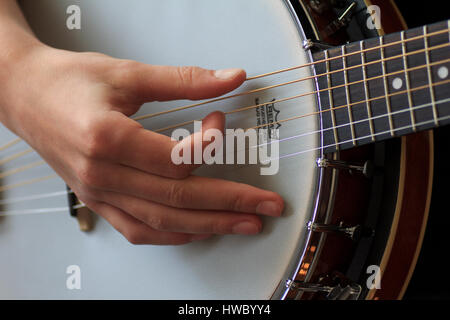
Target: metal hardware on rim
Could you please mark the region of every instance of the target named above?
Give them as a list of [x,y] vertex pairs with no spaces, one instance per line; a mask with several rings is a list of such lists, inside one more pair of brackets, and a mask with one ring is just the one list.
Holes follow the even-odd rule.
[[344,11],[338,18],[337,21],[338,21],[340,26],[346,26],[350,21],[353,14],[355,8],[357,4],[356,2],[352,2]]
[[334,160],[323,158],[317,158],[316,163],[319,168],[330,168],[339,170],[342,169],[347,170],[351,172],[355,171],[360,172],[365,176],[369,178],[372,177],[374,169],[373,163],[371,161],[367,161],[362,165],[358,165],[339,160]]
[[350,23],[357,4],[356,2],[352,2],[342,13],[341,15],[340,15],[326,27],[326,32],[330,35],[334,34],[335,33],[348,26],[349,22]]
[[334,47],[325,43],[320,42],[311,40],[312,39],[307,39],[303,41],[302,46],[304,50],[309,50],[313,49],[324,50]]
[[290,290],[312,293],[321,293],[319,292],[327,293],[326,298],[329,300],[357,300],[360,295],[362,290],[361,286],[355,283],[343,286],[339,284],[335,286],[328,286],[314,283],[310,283],[293,280],[287,280],[286,285]]
[[362,236],[366,234],[370,234],[363,229],[360,225],[352,226],[354,227],[344,227],[341,221],[340,225],[333,225],[318,223],[314,223],[310,221],[307,226],[309,230],[313,232],[328,233],[332,233],[344,235],[354,241],[358,241]]

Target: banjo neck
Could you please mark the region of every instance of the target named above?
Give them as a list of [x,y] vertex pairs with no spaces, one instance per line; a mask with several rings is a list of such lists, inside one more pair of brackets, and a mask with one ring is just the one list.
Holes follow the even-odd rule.
[[313,53],[322,118],[322,141],[324,153],[330,153],[433,128],[450,123],[450,95],[449,64],[450,60],[449,37],[450,20],[438,23],[344,45]]

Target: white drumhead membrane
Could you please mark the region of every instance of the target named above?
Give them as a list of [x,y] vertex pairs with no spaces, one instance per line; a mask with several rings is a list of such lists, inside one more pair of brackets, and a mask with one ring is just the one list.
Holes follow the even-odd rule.
[[[198,173],[236,180],[279,192],[286,200],[286,210],[282,218],[264,218],[264,231],[258,236],[217,236],[207,241],[181,246],[133,246],[103,219],[99,218],[91,234],[78,231],[77,223],[67,212],[0,217],[0,298],[51,299],[264,299],[272,297],[279,283],[285,281],[303,250],[307,236],[306,224],[313,212],[317,173],[315,167],[316,151],[281,159],[278,175],[260,176],[258,165],[204,167]],[[200,0],[152,0],[116,1],[30,0],[21,2],[33,28],[43,41],[55,47],[79,51],[99,51],[116,57],[132,59],[151,64],[174,65],[195,65],[214,69],[234,67],[244,67],[251,76],[309,62],[301,46],[302,39],[284,1],[264,0],[232,0],[222,1]],[[261,103],[315,90],[311,80],[248,96],[242,97],[141,122],[148,128],[155,129],[187,120],[200,119],[215,110],[230,110],[255,104],[257,97]],[[315,95],[311,95],[275,105],[279,120],[316,111]],[[3,192],[2,199],[64,190],[63,180],[57,179]],[[318,130],[317,117],[307,117],[284,123],[280,128],[280,139]],[[310,76],[310,69],[304,68],[292,72],[247,82],[238,92]],[[318,133],[280,142],[280,155],[318,148]],[[28,208],[66,207],[66,197],[61,196],[24,204],[4,205],[0,211]],[[227,117],[227,128],[247,128],[257,125],[257,112],[253,109]],[[66,8],[74,3],[81,7],[81,30],[68,30],[66,26]],[[81,268],[81,290],[68,290],[66,286],[66,268],[75,264]],[[140,115],[189,104],[189,100],[165,103],[148,103],[141,108]],[[4,180],[3,184],[51,173],[51,168],[41,167]],[[1,167],[2,171],[39,159],[35,153]],[[25,148],[25,144],[20,144],[1,154],[1,158]],[[2,127],[2,145],[12,136]]]

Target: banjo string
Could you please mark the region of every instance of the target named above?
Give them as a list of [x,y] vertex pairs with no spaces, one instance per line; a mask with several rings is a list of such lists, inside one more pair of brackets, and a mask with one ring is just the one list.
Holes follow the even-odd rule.
[[17,168],[16,168],[0,173],[0,179],[17,174],[36,167],[43,165],[44,165],[47,163],[43,160],[39,160],[22,166]]
[[0,193],[5,191],[15,189],[21,187],[27,186],[32,184],[59,177],[56,173],[55,173],[41,177],[31,179],[12,184],[7,185],[3,186],[0,186]]
[[[401,94],[405,94],[405,93],[409,94],[416,91],[427,89],[429,89],[433,87],[450,83],[450,79],[434,83],[430,85],[425,85],[410,89],[400,91],[386,95],[376,97],[368,99],[350,103],[338,106],[328,109],[296,116],[289,118],[276,121],[265,124],[261,124],[261,125],[248,128],[246,129],[257,129],[272,125],[286,122],[314,115],[318,115],[327,112],[333,111],[344,108],[353,106],[359,104],[370,102],[381,99],[387,98]],[[409,111],[415,107],[408,107],[402,110],[405,111]],[[393,114],[392,112],[388,112],[382,116],[389,116]],[[364,120],[369,120],[373,118],[368,118]]]
[[[138,121],[168,114],[202,106],[213,103],[260,92],[279,87],[314,79],[318,79],[320,77],[329,75],[362,67],[365,68],[370,65],[388,61],[398,59],[412,55],[448,47],[450,43],[443,44],[425,48],[394,56],[363,63],[352,66],[346,67],[331,71],[286,82],[256,89],[244,92],[208,100],[201,102],[187,105],[145,115],[134,117],[131,119]],[[307,94],[313,94],[317,92],[311,92]],[[403,70],[399,72],[407,71],[408,70]]]
[[[9,216],[52,213],[66,213],[70,208],[68,207],[58,207],[56,208],[50,208],[28,209],[12,211],[0,211],[0,217]],[[350,139],[352,140],[343,141],[336,143],[297,152],[281,156],[281,157],[268,159],[271,161],[277,159],[283,159],[301,155],[305,153],[321,150],[329,147],[333,147],[339,145],[347,143],[352,143],[354,139]],[[49,194],[30,196],[36,198],[41,198],[53,196],[64,195],[68,193],[72,193],[74,191],[61,191]],[[393,129],[393,132],[412,128],[414,126],[409,125]],[[433,120],[423,121],[415,124],[418,125],[424,125],[434,123],[434,118]],[[82,208],[87,206],[84,204],[78,204],[72,207],[73,209],[77,209]],[[440,117],[436,120],[440,121],[450,119],[450,115],[446,116]],[[389,134],[392,130],[386,130],[386,131],[373,134],[376,135]],[[360,137],[355,140],[360,140],[370,138],[373,136],[369,135],[364,137]],[[450,99],[446,99],[446,101],[450,101]],[[432,105],[430,103],[426,105]]]
[[[338,110],[344,108],[385,98],[401,94],[414,92],[415,91],[429,88],[434,86],[448,83],[450,81],[446,80],[429,85],[422,86],[389,94],[376,97],[334,107],[329,109],[296,116],[289,118],[245,129],[258,129],[266,126],[283,123],[285,122],[320,114],[326,112]],[[403,70],[361,80],[311,92],[301,94],[273,101],[271,103],[279,103],[303,97],[309,95],[348,86],[350,85],[387,77],[395,74],[407,72],[443,63],[450,61],[450,59],[446,59],[446,60],[435,62],[428,65],[417,66]],[[10,162],[34,151],[34,150],[30,148],[3,159],[0,159],[0,165]],[[20,168],[13,169],[0,175],[0,179],[5,176],[25,171],[43,163],[33,165],[26,165]],[[262,103],[233,110],[225,113],[226,114],[231,114],[257,108],[265,105],[268,103]],[[174,128],[193,123],[195,120],[192,120],[155,130],[153,132],[163,132]],[[2,187],[0,187],[0,192],[2,191]]]
[[[306,67],[333,60],[339,59],[353,55],[360,54],[373,50],[377,49],[384,48],[416,40],[424,39],[432,36],[449,32],[449,29],[438,31],[419,36],[414,37],[380,45],[349,53],[346,53],[335,57],[331,57],[313,62],[301,65],[283,69],[247,78],[246,81],[262,78],[281,73],[287,72]],[[0,147],[0,152],[16,144],[23,140],[20,138],[15,138],[15,139],[7,143]],[[221,101],[216,99],[205,101],[201,105],[214,102]],[[136,120],[141,120],[148,117],[149,119],[150,115],[146,116],[141,116],[133,119]],[[234,95],[220,98],[221,100],[228,99],[238,96],[238,95]],[[427,47],[424,51],[434,50],[436,46],[432,47]],[[369,62],[372,63],[376,63],[382,61],[381,60]],[[340,70],[336,70],[328,74],[335,72],[343,71],[344,69]],[[404,55],[414,54],[414,52],[409,52]],[[264,89],[255,89],[261,91]],[[304,80],[299,80],[295,82],[303,81]],[[313,77],[321,76],[321,75],[317,75]],[[279,84],[274,87],[280,86]],[[245,95],[243,93],[239,95]],[[393,58],[390,57],[386,59]],[[268,88],[263,90],[268,90]],[[322,75],[326,75],[326,73]]]
[[[428,103],[412,107],[407,109],[399,110],[392,112],[388,114],[384,114],[370,117],[370,118],[358,120],[344,124],[339,125],[313,131],[306,132],[301,134],[287,137],[279,140],[279,142],[283,142],[303,137],[309,135],[322,133],[331,130],[337,129],[362,123],[368,121],[384,118],[390,116],[408,112],[413,111],[419,110],[424,108],[443,103],[450,102],[450,98],[439,100],[432,103]],[[256,146],[252,146],[252,148],[256,148],[274,143],[272,142],[260,144]],[[412,122],[411,126],[403,128],[402,129],[414,128],[413,124]],[[337,146],[337,144],[332,145],[323,147],[324,148],[328,147]],[[368,137],[372,137],[372,135],[365,137],[360,138],[364,139]],[[347,140],[342,143],[348,142]],[[414,125],[418,125],[415,122]],[[393,131],[397,131],[394,128]],[[356,138],[355,141],[359,141]],[[354,141],[353,140],[348,141]]]
[[[371,138],[372,134],[370,134],[362,137],[360,137],[354,140],[352,139],[328,145],[310,149],[297,152],[273,159],[281,159],[291,157],[309,152],[326,149],[327,148],[347,143],[352,143],[353,141],[357,141]],[[407,125],[402,127],[391,129],[381,132],[373,134],[374,136],[380,135],[387,134],[393,131],[395,132],[397,131],[414,128],[412,125]],[[441,121],[445,120],[450,119],[450,115],[446,116],[443,116],[436,119],[429,120],[416,123],[416,126],[427,125],[435,122],[435,120]],[[434,105],[433,103],[429,103],[428,106]],[[446,99],[445,99],[447,103],[450,99]]]
[[31,148],[27,148],[26,150],[22,151],[21,151],[10,156],[2,159],[0,159],[0,166],[10,162],[19,158],[26,155],[31,153],[35,151]]
[[[442,30],[424,35],[398,41],[369,48],[362,50],[320,60],[315,62],[279,70],[247,78],[246,81],[253,80],[299,69],[332,60],[340,59],[349,56],[381,48],[383,48],[448,32],[448,30]],[[200,104],[196,104],[196,106],[250,94],[314,78],[358,67],[389,60],[396,59],[404,55],[398,55],[398,56],[382,59],[378,61],[372,61],[368,63],[349,67],[313,76],[295,80],[284,83],[261,88],[238,94],[217,99],[210,100]],[[66,212],[71,208],[67,207],[59,208],[45,208],[4,212],[0,211],[0,216],[4,216],[28,214],[36,214],[56,212]],[[74,192],[65,190],[57,192],[5,200],[0,200],[0,205],[45,198],[68,194]],[[52,178],[59,177],[55,174],[29,180],[12,185],[0,187],[0,192],[36,183]],[[43,161],[37,161],[35,162],[0,174],[0,179],[46,163]],[[286,158],[309,152],[320,150],[346,143],[351,143],[354,139],[298,152],[279,157],[278,159]],[[393,112],[387,115],[382,115],[334,127],[336,128],[391,115],[402,112],[406,112],[432,105],[430,104],[420,105],[409,109]],[[0,160],[0,165],[7,163],[34,151],[31,148],[4,159]],[[0,152],[5,150],[21,142],[22,138],[16,138],[0,147]],[[446,44],[406,53],[405,55],[410,55],[443,47],[449,45]],[[309,115],[303,115],[260,126],[253,127],[258,128],[283,122],[291,121]],[[370,101],[377,98],[373,98],[366,101],[362,101],[321,111],[321,112],[330,111],[339,108]],[[368,136],[357,138],[355,141],[373,137],[371,136],[391,133],[392,129],[387,131],[373,134]],[[308,132],[301,135],[289,137],[282,140],[283,141],[315,133],[313,132]],[[135,118],[136,121],[156,116],[159,114],[154,114]],[[424,125],[435,121],[435,119],[416,123],[415,125]],[[259,105],[243,108],[242,109],[246,110],[266,105],[266,103]],[[397,131],[411,128],[414,126],[406,126],[392,130]],[[72,207],[76,209],[86,206],[83,203]],[[439,118],[436,120],[441,121],[450,118],[449,116]],[[446,99],[435,103],[437,104],[450,101],[450,99]],[[325,128],[327,129],[315,131],[317,133],[334,128]],[[164,114],[176,111],[177,110],[167,110]],[[226,114],[240,112],[235,110]],[[193,106],[187,106],[182,109],[195,107]],[[430,86],[442,84],[444,83],[437,83]],[[406,72],[410,70],[403,70],[400,72]],[[309,94],[317,93],[321,90],[311,93]],[[335,88],[329,88],[326,90],[331,90]],[[387,74],[382,77],[390,76]],[[366,79],[367,82],[372,79]]]
[[[357,84],[362,83],[367,83],[370,81],[391,76],[397,74],[399,74],[416,70],[426,68],[429,66],[427,65],[418,66],[409,68],[399,71],[389,73],[382,75],[364,79],[327,88],[305,93],[303,93],[289,97],[275,100],[269,103],[279,103],[315,94],[336,89],[346,87]],[[347,104],[343,106],[334,107],[330,109],[309,114],[310,115],[314,115],[322,113],[320,112],[333,111],[339,109],[345,106],[349,106],[353,104],[365,103],[369,102],[374,99],[379,99],[386,98],[387,95],[377,97],[363,100],[351,104]],[[201,121],[198,119],[196,120],[191,120],[161,128],[152,131],[159,133],[193,123],[195,121]],[[245,107],[243,107],[226,112],[224,112],[226,115],[240,112],[258,108],[267,105],[267,102],[263,103]],[[413,91],[418,88],[413,88],[409,90],[400,91],[389,95],[393,95],[405,93]],[[439,62],[430,63],[430,67],[436,65],[450,61],[450,58]]]
[[85,207],[85,205],[83,204],[79,204],[71,207],[59,207],[47,208],[29,209],[10,211],[0,211],[0,217],[11,216],[27,215],[38,214],[62,213],[67,213],[71,208],[76,210]]
[[[406,112],[415,111],[427,107],[443,103],[450,101],[450,98],[420,105],[409,108],[396,111],[386,114],[375,116],[365,119],[354,121],[353,122],[315,131],[306,132],[299,135],[289,137],[279,140],[281,142],[295,139],[317,133],[322,133],[326,131],[335,129],[364,122],[378,119]],[[314,151],[340,145],[342,144],[361,140],[393,131],[398,131],[411,128],[433,122],[434,119],[401,127],[367,136],[360,137],[354,140],[353,139],[311,149],[303,150],[276,158],[269,159],[268,161],[276,159],[281,159]],[[73,193],[71,189],[70,191],[63,191],[39,195],[2,200],[0,200],[0,205],[21,202],[53,196],[62,194]],[[0,188],[0,192],[40,182],[46,180],[59,177],[58,175],[54,174],[45,177],[32,179],[12,185],[8,185]],[[272,144],[270,143],[261,144],[247,148],[236,150],[239,151],[245,151],[251,148],[257,148],[262,146]],[[450,116],[446,116],[435,119],[439,121],[448,119]]]
[[73,192],[74,191],[70,190],[65,189],[67,190],[39,194],[35,194],[33,195],[20,197],[4,199],[5,200],[0,200],[0,206],[10,204],[20,203],[29,201],[33,200],[37,200],[54,197],[62,195],[65,195],[73,193]]
[[0,147],[0,152],[9,148],[17,144],[22,141],[22,139],[17,137],[18,138],[15,138],[11,141],[7,143]]

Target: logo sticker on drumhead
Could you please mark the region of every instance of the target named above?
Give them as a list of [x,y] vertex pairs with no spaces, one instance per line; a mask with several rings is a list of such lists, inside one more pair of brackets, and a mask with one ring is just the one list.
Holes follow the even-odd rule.
[[278,129],[282,126],[278,121],[278,116],[280,111],[275,108],[275,104],[276,98],[272,99],[270,103],[265,104],[261,104],[260,99],[256,97],[255,101],[255,105],[258,106],[255,110],[256,112],[256,120],[257,120],[256,124],[259,133],[260,131],[262,135],[262,141],[259,143],[266,143],[267,141],[272,139],[271,134],[274,129]]

